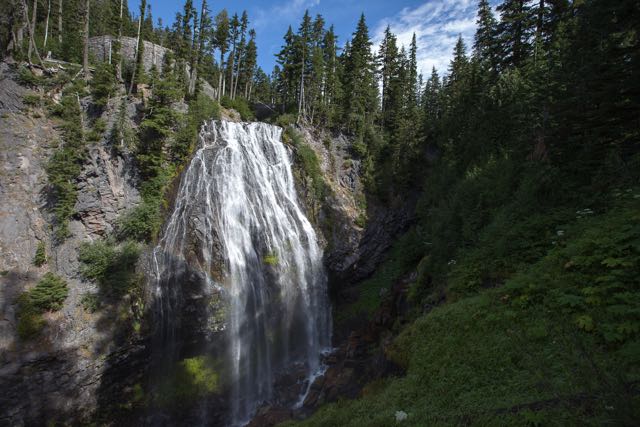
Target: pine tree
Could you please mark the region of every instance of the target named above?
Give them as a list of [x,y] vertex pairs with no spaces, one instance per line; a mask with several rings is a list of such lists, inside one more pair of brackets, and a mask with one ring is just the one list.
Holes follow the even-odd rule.
[[501,49],[500,54],[502,65],[504,68],[521,66],[531,50],[531,38],[533,34],[533,28],[535,24],[531,13],[530,0],[505,0],[498,8],[500,15],[500,21],[497,28],[497,34]]
[[[250,99],[254,80],[254,76],[258,70],[256,69],[257,63],[257,56],[256,33],[252,28],[249,32],[249,40],[244,51],[243,67],[240,81],[241,81],[244,86],[244,98]],[[267,75],[260,69],[259,70],[262,74],[261,78],[265,79],[269,85]]]
[[220,53],[219,69],[218,94],[218,101],[222,98],[225,85],[225,78],[224,74],[225,64],[225,55],[229,46],[229,20],[227,11],[224,8],[216,17],[215,22],[216,24],[216,28],[214,36],[214,44]]
[[374,122],[377,103],[377,89],[374,76],[375,65],[371,50],[371,43],[364,13],[360,18],[352,40],[348,48],[345,48],[343,84],[344,88],[343,105],[345,116],[345,122],[347,130],[356,134],[359,139],[363,139],[366,125]]
[[337,113],[337,100],[340,99],[340,74],[337,47],[337,38],[334,31],[334,27],[332,25],[325,34],[322,42],[324,59],[323,61],[324,67],[324,75],[325,82],[324,89],[322,93],[323,99],[323,103],[326,109],[327,125],[331,126],[335,121]]
[[477,28],[474,39],[473,53],[474,57],[493,72],[497,72],[498,62],[498,44],[496,36],[497,28],[497,23],[488,0],[480,0],[478,4],[477,21],[476,19]]
[[290,25],[284,37],[284,44],[277,56],[277,61],[279,66],[275,77],[277,81],[279,100],[282,104],[283,110],[288,110],[289,105],[295,102],[296,86],[296,55],[295,44],[296,38]]

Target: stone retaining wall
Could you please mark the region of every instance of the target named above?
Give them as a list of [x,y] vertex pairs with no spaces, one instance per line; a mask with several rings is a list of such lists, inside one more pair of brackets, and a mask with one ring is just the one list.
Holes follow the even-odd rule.
[[[93,37],[89,39],[89,48],[92,55],[99,61],[109,62],[113,54],[113,44],[117,41],[117,37],[107,35]],[[145,71],[149,72],[154,64],[160,72],[164,64],[164,60],[166,53],[171,50],[161,46],[147,41],[143,41],[144,45],[143,54],[143,64]],[[135,58],[136,42],[136,37],[121,37],[123,59],[133,62]]]

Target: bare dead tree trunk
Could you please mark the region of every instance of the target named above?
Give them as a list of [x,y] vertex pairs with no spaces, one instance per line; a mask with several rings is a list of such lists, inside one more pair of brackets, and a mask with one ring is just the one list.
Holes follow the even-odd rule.
[[32,50],[35,45],[35,39],[34,41],[35,36],[34,32],[35,32],[36,19],[37,15],[37,0],[34,0],[33,2],[32,19],[30,25],[30,42],[28,48],[28,61],[31,62],[31,58]]
[[35,54],[39,65],[43,67],[42,60],[39,53],[36,45],[35,44],[34,35],[34,31],[29,20],[28,13],[28,8],[26,2],[26,0],[22,0],[23,12],[23,18],[26,23],[26,27],[29,34],[29,53],[28,60],[31,64],[31,49]]
[[122,54],[122,31],[123,21],[122,23],[123,15],[123,4],[124,0],[120,0],[119,26],[118,31],[118,46],[119,52],[118,50],[119,59],[116,65],[116,77],[119,82],[123,81],[122,80],[122,61],[123,63]]
[[51,9],[51,0],[48,0],[48,6],[46,19],[45,24],[45,32],[43,45],[43,49],[47,49],[46,48],[48,37],[49,21]]
[[218,92],[218,101],[220,101],[222,97],[223,83],[223,78],[224,70],[223,66],[224,60],[224,53],[222,49],[221,48],[220,59],[219,73]]
[[236,79],[234,83],[234,87],[232,89],[232,99],[235,99],[237,94],[238,80],[239,82],[242,61],[242,57],[239,53],[237,67],[237,74]]
[[61,45],[63,38],[62,40],[63,24],[63,20],[62,16],[63,12],[63,0],[58,0],[59,1],[58,18],[58,41]]
[[83,67],[84,79],[87,80],[89,79],[89,30],[90,8],[90,0],[85,0],[84,32],[83,36],[84,40],[83,53]]

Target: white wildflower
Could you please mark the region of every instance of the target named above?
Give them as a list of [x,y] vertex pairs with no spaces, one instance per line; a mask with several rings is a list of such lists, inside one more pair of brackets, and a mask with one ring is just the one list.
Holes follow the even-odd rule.
[[396,422],[401,422],[407,419],[408,415],[407,413],[401,410],[395,412],[395,418]]

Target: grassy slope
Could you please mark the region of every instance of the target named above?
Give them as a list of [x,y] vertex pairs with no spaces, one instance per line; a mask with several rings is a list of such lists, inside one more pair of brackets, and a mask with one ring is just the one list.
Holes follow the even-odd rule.
[[[640,197],[634,192],[605,213],[575,220],[544,254],[535,261],[517,266],[517,272],[501,287],[464,293],[452,292],[457,298],[418,318],[397,337],[388,356],[407,367],[406,377],[385,379],[366,387],[360,399],[328,404],[301,426],[395,426],[395,411],[405,411],[409,417],[400,424],[409,426],[452,425],[630,425],[640,417],[637,383],[640,379],[640,342],[638,338],[640,289],[637,274],[640,269]],[[364,290],[390,284],[389,269],[397,270],[397,248],[375,276],[365,283]],[[476,254],[459,260],[458,269],[479,261]],[[366,298],[360,305],[368,305],[376,298]],[[602,290],[595,299],[593,288]],[[358,306],[346,310],[363,309]]]

